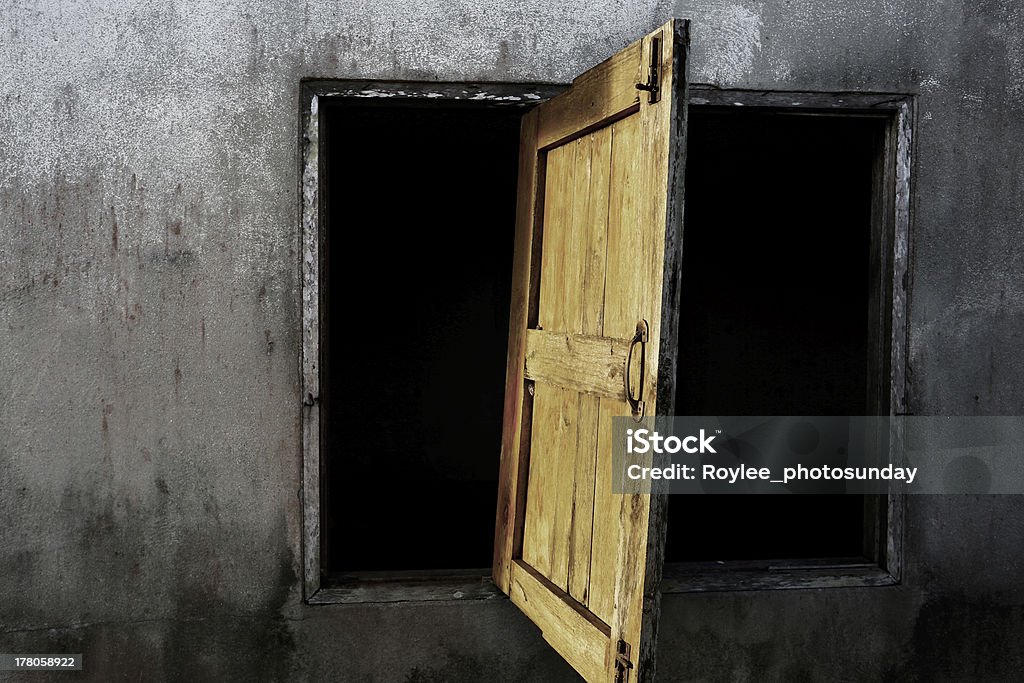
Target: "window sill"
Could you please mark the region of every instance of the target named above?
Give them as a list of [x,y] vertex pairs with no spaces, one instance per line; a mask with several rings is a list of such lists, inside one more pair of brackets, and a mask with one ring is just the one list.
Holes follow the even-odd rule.
[[456,601],[473,600],[487,600],[504,596],[483,569],[478,573],[457,573],[428,571],[400,573],[378,573],[370,572],[334,577],[306,600],[311,605]]
[[794,561],[668,563],[664,567],[661,589],[663,594],[677,593],[837,588],[899,585],[898,579],[877,564],[860,559],[842,559]]

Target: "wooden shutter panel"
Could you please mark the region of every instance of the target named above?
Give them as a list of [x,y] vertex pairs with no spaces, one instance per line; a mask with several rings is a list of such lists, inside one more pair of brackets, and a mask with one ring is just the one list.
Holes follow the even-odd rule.
[[648,332],[644,389],[646,415],[673,413],[682,208],[687,22],[675,19],[577,78],[568,90],[526,114],[522,123],[513,290],[494,562],[494,581],[542,630],[545,638],[588,681],[651,680],[664,535],[663,495],[611,494],[611,418],[630,413],[623,376],[630,342],[645,320]]

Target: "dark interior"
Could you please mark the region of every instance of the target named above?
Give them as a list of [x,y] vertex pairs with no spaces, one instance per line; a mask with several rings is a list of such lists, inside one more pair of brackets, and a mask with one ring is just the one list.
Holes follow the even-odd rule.
[[[325,212],[323,255],[322,391],[324,462],[324,556],[328,577],[358,572],[484,568],[490,566],[500,441],[515,204],[519,109],[450,103],[425,106],[333,103],[323,109]],[[859,415],[868,414],[870,222],[873,162],[879,146],[880,125],[873,120],[692,109],[688,137],[678,415]],[[670,495],[667,562],[864,556],[864,499],[856,496]]]
[[435,570],[490,567],[497,490],[513,245],[520,108],[447,104],[443,106],[346,106],[339,103],[324,110],[326,196],[323,268],[322,390],[324,462],[324,553],[328,574],[368,571]]
[[[682,415],[869,415],[869,284],[873,161],[879,149],[880,123],[872,119],[754,113],[692,109],[688,130],[680,356],[675,413]],[[669,495],[666,561],[750,560],[864,556],[864,497],[851,495]]]

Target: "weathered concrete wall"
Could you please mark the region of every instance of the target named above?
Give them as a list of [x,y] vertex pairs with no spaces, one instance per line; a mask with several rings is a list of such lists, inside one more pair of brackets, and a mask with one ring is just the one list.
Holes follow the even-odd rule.
[[[1024,10],[1010,2],[909,3],[889,0],[692,2],[454,2],[169,3],[140,1],[116,3],[5,3],[0,12],[0,510],[0,651],[84,651],[94,680],[177,678],[257,680],[310,679],[443,681],[574,679],[531,626],[505,601],[449,605],[302,607],[300,601],[297,162],[298,84],[302,77],[564,82],[674,13],[694,18],[692,80],[732,87],[920,92],[911,327],[911,407],[916,413],[1021,414],[1024,373],[1024,250],[1020,245],[1024,193],[1021,133],[1024,111]],[[666,597],[659,664],[665,680],[1012,679],[1020,669],[1024,616],[1024,500],[962,497],[915,499],[909,513],[907,581],[899,588]]]
[[[909,379],[910,409],[917,414],[1021,415],[1024,407],[1024,125],[1024,6],[1010,2],[790,2],[678,2],[675,14],[694,18],[691,80],[734,87],[919,93],[915,148]],[[669,596],[663,602],[658,672],[668,680],[815,681],[819,680],[914,681],[1019,681],[1024,657],[1024,497],[919,496],[910,500],[905,547],[907,561],[903,585],[891,588]]]

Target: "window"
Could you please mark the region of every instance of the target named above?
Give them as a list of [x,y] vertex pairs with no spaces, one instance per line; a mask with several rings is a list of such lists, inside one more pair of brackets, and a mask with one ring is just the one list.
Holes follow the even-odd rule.
[[[689,122],[682,300],[676,411],[683,415],[869,415],[888,408],[888,396],[869,395],[882,390],[881,381],[868,382],[884,368],[872,343],[884,321],[871,313],[871,273],[882,267],[878,240],[872,238],[874,172],[884,153],[886,118],[838,113],[811,115],[797,109],[730,107],[694,107]],[[870,497],[823,495],[775,496],[669,496],[666,561],[745,561],[778,564],[814,558],[823,563],[863,564],[880,559],[875,530],[884,522]],[[699,525],[686,525],[684,519],[703,519]]]
[[[695,88],[685,85],[687,23],[675,19],[579,77],[569,89],[506,85],[307,83],[302,162],[305,596],[310,603],[494,597],[499,589],[543,629],[546,639],[588,680],[604,680],[628,668],[642,681],[651,675],[659,589],[671,591],[888,584],[900,576],[901,496],[685,499],[611,494],[609,418],[645,409],[650,414],[878,414],[903,413],[911,101],[899,95],[742,92]],[[746,511],[754,532],[742,538],[706,523],[703,536],[678,532],[687,517],[713,520],[721,506]],[[346,270],[346,263],[373,260],[376,282]],[[475,263],[458,260],[471,243]],[[813,525],[829,519],[829,536]]]
[[[328,386],[352,389],[322,393],[323,442],[323,562],[328,577],[374,571],[478,569],[485,576],[490,566],[498,468],[497,458],[480,456],[499,451],[508,319],[519,122],[517,109],[466,105],[403,107],[328,102],[322,113],[328,176],[322,258],[323,272],[321,376]],[[365,263],[380,263],[380,276],[367,283]],[[382,492],[394,505],[380,505]]]
[[[909,97],[892,95],[727,92],[707,89],[694,91],[688,133],[686,218],[679,370],[676,407],[679,414],[887,415],[904,413],[905,279],[908,218]],[[843,585],[883,585],[897,581],[900,571],[903,497],[895,493],[888,496],[673,496],[669,497],[664,592]],[[683,537],[684,519],[696,516],[705,521]],[[746,523],[725,529],[720,521],[739,517]]]
[[[490,575],[505,377],[520,121],[523,111],[562,88],[549,86],[335,83],[306,83],[311,115],[306,125],[307,222],[309,259],[315,259],[316,309],[307,311],[306,385],[326,388],[307,392],[306,474],[319,480],[318,501],[307,495],[307,516],[316,515],[317,532],[307,534],[307,556],[319,553],[315,568],[307,566],[307,596],[319,601],[422,599],[491,595]],[[308,420],[313,412],[319,425],[315,434]],[[375,264],[368,281],[366,263]]]

